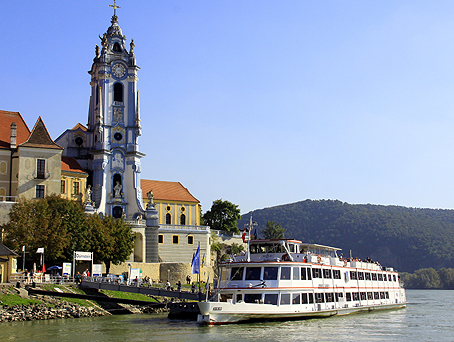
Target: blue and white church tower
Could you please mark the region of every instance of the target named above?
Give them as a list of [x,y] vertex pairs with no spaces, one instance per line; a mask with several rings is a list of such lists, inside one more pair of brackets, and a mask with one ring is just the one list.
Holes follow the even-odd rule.
[[75,158],[78,162],[89,174],[88,185],[86,192],[87,201],[85,207],[87,215],[95,212],[118,218],[122,217],[133,226],[135,237],[134,252],[129,261],[146,262],[158,262],[158,232],[159,224],[158,215],[153,200],[153,193],[148,194],[151,203],[144,207],[140,180],[141,160],[145,155],[139,151],[138,139],[141,134],[139,100],[139,93],[137,86],[139,68],[136,64],[133,39],[130,43],[128,52],[126,39],[118,23],[116,12],[118,7],[114,0],[114,13],[111,20],[111,25],[101,38],[101,48],[96,44],[95,57],[90,71],[91,79],[90,83],[91,91],[87,127],[79,124],[63,133],[56,141],[64,150],[63,155]]
[[138,73],[139,68],[136,64],[136,59],[134,53],[134,39],[130,42],[128,51],[126,45],[126,38],[122,33],[116,14],[117,5],[114,5],[114,14],[111,21],[111,25],[101,38],[102,49],[96,46],[96,55],[90,72],[91,78],[91,91],[87,132],[87,138],[90,142],[90,153],[92,157],[92,198],[95,207],[98,211],[117,218],[136,219],[142,216],[145,210],[140,184],[141,158],[146,156],[139,151],[138,139],[141,134],[139,102],[139,93],[137,89]]

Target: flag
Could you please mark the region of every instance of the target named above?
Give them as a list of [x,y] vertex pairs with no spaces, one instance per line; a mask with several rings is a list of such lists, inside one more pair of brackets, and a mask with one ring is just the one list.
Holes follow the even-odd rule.
[[193,258],[191,266],[191,273],[194,274],[200,274],[200,246],[199,246]]
[[205,253],[202,258],[202,268],[204,266],[205,262]]
[[253,235],[254,239],[258,239],[257,229],[256,227],[253,233]]
[[246,230],[247,229],[245,229],[242,235],[242,238],[243,242],[247,242],[245,241],[246,237],[246,232],[247,234]]

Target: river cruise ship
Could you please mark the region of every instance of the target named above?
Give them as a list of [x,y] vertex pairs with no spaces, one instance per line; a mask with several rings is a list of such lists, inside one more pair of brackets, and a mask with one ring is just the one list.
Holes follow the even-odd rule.
[[340,249],[316,244],[303,243],[297,240],[287,239],[265,240],[248,240],[248,249],[244,255],[238,255],[220,265],[219,276],[210,297],[198,303],[200,311],[198,322],[211,325],[253,320],[302,319],[340,315],[384,309],[403,308],[406,304],[405,290],[399,280],[397,271],[389,267],[384,267],[368,258],[362,261],[337,255]]

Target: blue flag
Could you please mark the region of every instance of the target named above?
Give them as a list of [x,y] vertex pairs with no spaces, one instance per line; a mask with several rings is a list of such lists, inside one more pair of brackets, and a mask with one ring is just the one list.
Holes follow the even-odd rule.
[[200,274],[200,246],[199,246],[193,258],[191,266],[191,273],[194,274]]

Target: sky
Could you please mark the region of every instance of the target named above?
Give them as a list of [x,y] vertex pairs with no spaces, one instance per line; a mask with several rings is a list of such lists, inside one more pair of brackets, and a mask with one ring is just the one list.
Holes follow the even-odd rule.
[[[218,198],[237,204],[242,214],[252,210],[305,200],[334,199],[354,204],[365,203],[427,208],[454,209],[454,1],[251,0],[132,1],[117,0],[119,24],[128,40],[134,38],[136,60],[140,68],[138,86],[140,92],[142,135],[139,140],[140,151],[147,155],[142,160],[142,178],[166,181],[180,181],[200,202],[205,213]],[[0,90],[0,110],[19,111],[31,129],[40,115],[53,139],[78,123],[87,124],[90,89],[90,70],[100,38],[110,25],[113,0],[47,1],[37,2],[19,0],[3,2],[0,18],[2,69]]]

